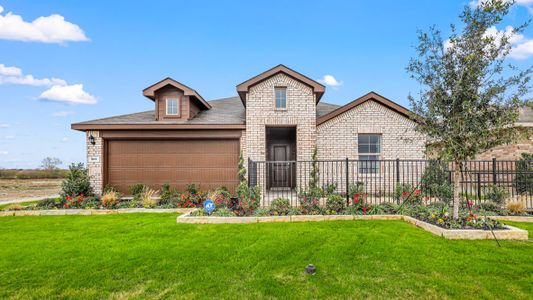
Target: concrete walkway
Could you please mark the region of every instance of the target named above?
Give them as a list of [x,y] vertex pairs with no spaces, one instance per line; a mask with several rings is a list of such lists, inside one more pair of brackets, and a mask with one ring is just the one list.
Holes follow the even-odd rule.
[[60,196],[58,195],[51,195],[49,196],[38,197],[32,198],[23,198],[8,200],[1,200],[0,198],[0,205],[9,204],[20,203],[24,202],[37,201],[43,200],[49,198],[56,198]]

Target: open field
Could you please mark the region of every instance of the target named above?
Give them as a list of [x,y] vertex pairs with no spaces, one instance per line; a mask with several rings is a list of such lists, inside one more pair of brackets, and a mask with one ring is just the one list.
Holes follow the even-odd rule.
[[58,195],[63,179],[0,179],[0,204],[2,201],[26,198],[28,199],[52,196]]
[[[533,291],[533,242],[529,241],[501,241],[501,248],[493,241],[452,241],[437,237],[402,221],[336,221],[313,223],[279,223],[232,225],[227,224],[215,225],[176,224],[176,214],[136,214],[132,215],[27,217],[5,217],[0,219],[0,298],[231,298],[395,298],[530,299]],[[316,264],[318,272],[315,276],[306,275],[303,268],[310,263]],[[512,223],[522,228],[533,230],[533,224]]]

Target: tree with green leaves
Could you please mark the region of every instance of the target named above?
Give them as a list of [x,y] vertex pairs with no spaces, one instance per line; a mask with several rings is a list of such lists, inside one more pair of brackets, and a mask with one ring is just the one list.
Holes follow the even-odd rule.
[[454,186],[453,217],[458,218],[460,202],[460,184],[462,161],[474,158],[477,154],[495,146],[516,141],[529,133],[522,128],[514,126],[518,118],[520,107],[532,101],[527,98],[531,88],[530,81],[531,67],[521,71],[506,60],[512,50],[510,40],[525,29],[529,22],[513,27],[509,27],[504,31],[498,31],[496,27],[508,13],[513,2],[498,0],[488,0],[473,8],[466,5],[460,17],[462,22],[461,31],[451,24],[451,34],[448,39],[444,40],[440,31],[433,26],[428,32],[419,32],[418,36],[417,57],[410,60],[407,70],[423,87],[417,98],[409,96],[417,124],[417,130],[427,136],[426,150],[429,156],[436,157],[453,163],[453,180]]

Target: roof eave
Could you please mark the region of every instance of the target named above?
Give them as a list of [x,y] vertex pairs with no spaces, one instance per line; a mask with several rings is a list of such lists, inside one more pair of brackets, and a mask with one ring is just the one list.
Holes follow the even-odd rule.
[[246,124],[92,124],[76,123],[71,125],[71,129],[80,131],[99,130],[165,130],[188,129],[208,129],[212,130],[221,129],[237,129],[241,130],[246,129]]

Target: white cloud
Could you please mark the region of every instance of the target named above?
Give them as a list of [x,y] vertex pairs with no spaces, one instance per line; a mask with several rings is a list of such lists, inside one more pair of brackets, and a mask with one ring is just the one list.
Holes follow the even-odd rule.
[[533,56],[533,40],[530,39],[513,47],[512,52],[511,50],[510,57],[511,57],[517,60],[521,60],[526,59],[531,56]]
[[0,155],[7,155],[10,153],[7,151],[0,151]]
[[[49,16],[42,16],[30,22],[25,21],[20,15],[16,15],[10,12],[4,15],[0,15],[0,39],[38,42],[47,43],[62,43],[72,41],[87,41],[89,40],[81,28],[77,25],[66,21],[64,17],[57,14],[53,14]],[[4,9],[0,5],[0,14]]]
[[[486,30],[484,37],[493,37],[496,44],[498,44],[503,37],[508,37],[511,49],[508,57],[516,60],[521,60],[526,59],[533,55],[533,39],[527,39],[523,34],[514,33],[514,29],[512,26],[508,26],[503,30],[498,30],[494,25]],[[454,46],[453,44],[449,39],[445,41],[443,46],[445,51]],[[533,0],[530,2],[533,3]]]
[[66,143],[64,142],[68,142],[68,138],[67,137],[63,137],[62,139],[61,137],[61,142]]
[[52,116],[57,117],[67,117],[67,116],[75,114],[75,112],[71,111],[57,111],[59,112],[54,112],[52,115]]
[[38,98],[45,100],[61,102],[73,104],[97,104],[97,99],[93,96],[83,90],[83,84],[74,84],[72,85],[64,85],[66,86],[56,85],[52,86],[51,88],[43,92]]
[[14,135],[8,135],[3,138],[7,140],[11,140],[15,139],[15,136]]
[[[58,78],[45,78],[39,79],[35,78],[31,75],[24,75],[21,69],[17,67],[0,64],[0,84],[15,84],[37,86],[51,86],[47,91],[42,92],[38,99],[70,103],[89,104],[94,104],[98,101],[96,98],[83,90],[83,84],[77,84],[69,85],[65,80]],[[74,112],[57,112],[60,114],[53,116],[63,117]]]
[[6,128],[10,127],[10,124],[5,123],[1,123],[0,126],[0,128]]
[[[531,9],[531,6],[529,5],[533,4],[533,0],[515,0],[515,4],[525,6],[529,9],[527,10]],[[472,8],[474,8],[478,7],[482,4],[483,4],[490,1],[488,0],[474,0],[469,2],[469,6]],[[514,0],[504,0],[501,2],[511,2]]]
[[342,85],[344,83],[339,81],[332,75],[324,75],[323,78],[317,81],[331,87],[336,88]]
[[62,85],[66,85],[66,81],[58,78],[45,78],[39,79],[35,78],[31,75],[24,75],[21,69],[17,67],[11,66],[5,66],[4,64],[0,64],[0,84],[17,84],[24,85],[41,86]]

